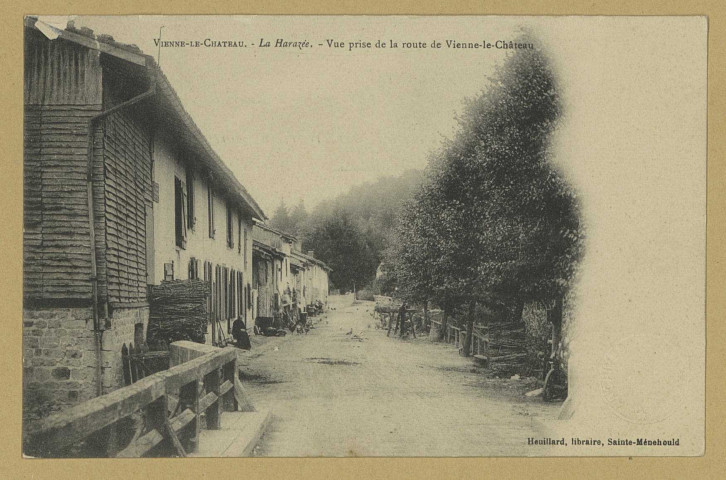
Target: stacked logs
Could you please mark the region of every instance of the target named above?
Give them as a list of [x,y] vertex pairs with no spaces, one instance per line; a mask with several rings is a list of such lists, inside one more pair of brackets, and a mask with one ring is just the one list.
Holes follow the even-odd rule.
[[528,356],[524,323],[518,322],[512,322],[510,323],[492,323],[488,324],[489,341],[487,350],[488,364],[492,371],[499,376],[508,376],[514,374],[520,374],[526,371]]
[[175,341],[188,340],[204,344],[208,315],[207,304],[210,293],[209,283],[199,280],[176,280],[174,281],[163,281],[159,286],[151,286],[149,297],[150,310],[147,334],[147,342],[150,346],[163,343],[170,344]]

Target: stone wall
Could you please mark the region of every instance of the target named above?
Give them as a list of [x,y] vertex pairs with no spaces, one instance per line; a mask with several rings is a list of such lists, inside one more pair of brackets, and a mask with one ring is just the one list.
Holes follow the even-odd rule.
[[119,387],[124,385],[121,351],[123,344],[136,343],[135,336],[136,325],[140,325],[140,335],[145,343],[149,316],[149,307],[139,308],[116,308],[111,315],[111,328],[104,332],[103,340],[104,376],[104,393],[107,393]]
[[[26,419],[44,417],[50,413],[87,400],[96,396],[96,350],[93,328],[92,309],[88,308],[25,308],[23,313],[23,414]],[[144,337],[148,321],[148,308],[116,309],[111,316],[111,328],[103,333],[103,376],[104,394],[123,385],[123,378],[121,362],[121,348],[123,343],[134,342],[135,324],[143,325]]]
[[95,397],[94,376],[96,359],[91,308],[48,308],[46,309],[25,309],[23,313],[23,355],[24,417],[41,417],[67,406]]

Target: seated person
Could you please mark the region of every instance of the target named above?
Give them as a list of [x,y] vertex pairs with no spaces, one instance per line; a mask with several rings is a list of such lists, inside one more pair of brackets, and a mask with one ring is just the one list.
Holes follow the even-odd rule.
[[248,333],[247,333],[245,325],[242,318],[238,317],[233,323],[232,328],[232,335],[235,340],[235,345],[239,348],[249,350],[251,349],[251,345]]

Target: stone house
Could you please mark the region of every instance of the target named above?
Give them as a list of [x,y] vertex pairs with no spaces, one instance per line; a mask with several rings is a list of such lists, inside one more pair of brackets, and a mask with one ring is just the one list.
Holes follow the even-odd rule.
[[280,247],[281,241],[280,237],[272,232],[255,225],[252,231],[253,244],[252,257],[253,320],[259,317],[267,317],[272,318],[278,307],[278,300],[277,294],[279,280],[275,266],[283,257]]
[[329,272],[332,270],[326,264],[314,256],[314,251],[308,251],[306,254],[298,253],[304,259],[307,266],[305,274],[305,289],[307,304],[312,304],[318,301],[327,304],[329,289]]
[[281,308],[281,304],[285,289],[289,287],[291,291],[295,292],[298,303],[302,308],[319,300],[326,304],[328,295],[328,275],[330,268],[323,262],[315,258],[312,251],[307,254],[300,253],[300,242],[296,237],[268,226],[263,223],[257,223],[253,228],[253,296],[256,300],[255,304],[256,312],[254,316],[270,317]]
[[211,318],[226,323],[239,316],[247,319],[251,314],[252,227],[255,220],[265,220],[263,211],[217,155],[183,107],[175,91],[153,59],[132,46],[117,44],[112,38],[70,28],[58,29],[28,16],[25,23],[24,160],[23,382],[25,414],[35,416],[109,392],[122,384],[121,344],[144,341],[149,314],[147,287],[167,279],[202,278],[212,283]]

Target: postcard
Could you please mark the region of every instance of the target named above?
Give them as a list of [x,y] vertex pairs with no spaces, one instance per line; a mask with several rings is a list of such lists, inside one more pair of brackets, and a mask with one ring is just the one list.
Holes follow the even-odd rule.
[[26,457],[415,457],[702,456],[705,448],[705,337],[707,102],[707,24],[706,17],[470,16],[38,16],[24,18],[23,229],[23,452]]

